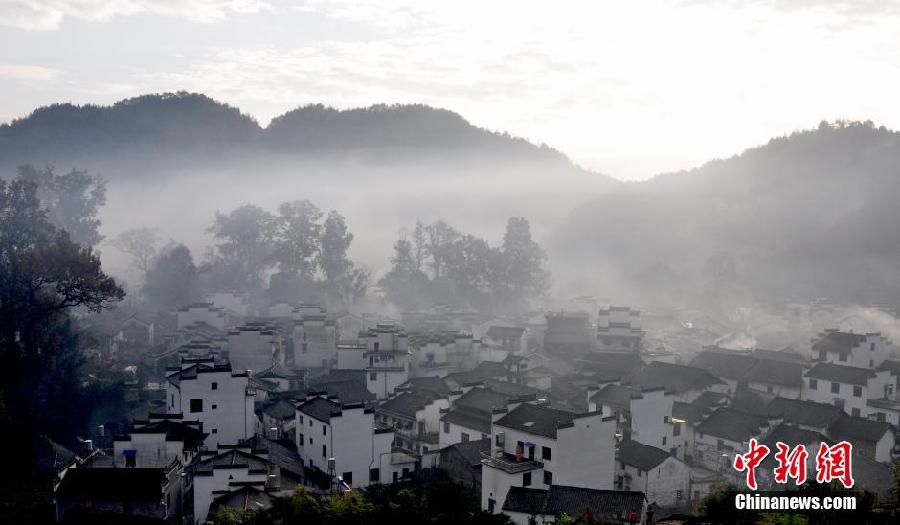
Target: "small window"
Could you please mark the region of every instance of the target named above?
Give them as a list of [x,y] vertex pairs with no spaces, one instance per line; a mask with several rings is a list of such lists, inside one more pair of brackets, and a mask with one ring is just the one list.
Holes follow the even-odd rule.
[[369,374],[369,380],[372,381],[376,381],[377,379],[377,373],[373,373],[375,372]]
[[831,385],[831,392],[834,393],[840,393],[840,384],[837,382],[832,382]]
[[662,439],[662,446],[666,446],[667,444],[667,436],[663,436]]
[[874,362],[873,360],[869,360],[869,368],[874,368]]
[[852,408],[851,411],[851,415],[855,417],[859,417],[860,415],[860,409],[858,408]]
[[312,427],[313,427],[313,421],[311,418],[309,421],[309,426]]
[[532,481],[532,474],[531,472],[527,472],[523,474],[522,483],[522,487],[527,487],[531,485]]
[[461,434],[461,442],[468,442],[469,440],[469,434],[464,432],[462,433]]
[[217,434],[217,429],[215,428],[213,429],[212,429],[211,433],[213,434]]
[[347,484],[348,485],[352,486],[353,482],[353,477],[352,472],[344,472],[342,475],[343,482]]
[[771,393],[770,394],[774,392],[774,390],[772,386],[767,386],[767,393]]
[[552,473],[548,471],[544,471],[543,477],[543,481],[545,485],[552,485]]
[[369,479],[370,483],[375,482],[379,482],[380,478],[380,469],[378,468],[372,468],[371,470],[370,468]]
[[194,413],[203,411],[203,399],[190,399],[190,412]]
[[871,343],[870,344],[870,351],[875,351],[876,344],[873,342]]
[[217,404],[212,404],[211,407],[212,410],[216,410],[217,408]]
[[717,451],[723,451],[725,446],[724,445],[724,441],[720,439],[718,440],[717,441]]
[[444,422],[443,425],[443,432],[445,433],[449,433],[450,431],[450,426],[449,422]]
[[378,351],[380,348],[380,342],[376,341],[374,343],[374,347],[373,347],[375,351]]
[[856,397],[862,397],[862,387],[860,386],[854,386],[853,389],[853,396]]
[[310,436],[308,439],[308,444],[311,445],[313,444],[313,440]]
[[809,381],[809,389],[812,390],[817,390],[817,380],[815,379],[810,378]]
[[299,415],[298,422],[301,424],[303,424],[304,420],[302,415]]
[[542,459],[548,461],[552,460],[552,451],[550,447],[544,446],[542,448]]
[[842,354],[839,356],[839,360],[842,362],[846,362],[847,359],[847,355],[846,354]]
[[681,432],[681,425],[680,423],[676,423],[673,427],[673,436],[680,436]]
[[327,429],[326,425],[323,424],[322,429],[322,433],[323,435],[327,435]]
[[488,502],[488,512],[493,513],[494,513],[496,504],[496,500],[489,497]]
[[886,420],[886,414],[884,413],[879,412],[877,413],[876,414],[876,421],[881,422],[885,422]]
[[322,445],[322,457],[327,457],[327,454],[326,445]]
[[217,382],[212,382],[211,384],[211,388],[212,390],[216,390],[218,389],[218,385]]
[[300,446],[301,446],[305,445],[306,441],[305,442],[305,437],[303,434],[299,434],[298,443],[299,441]]

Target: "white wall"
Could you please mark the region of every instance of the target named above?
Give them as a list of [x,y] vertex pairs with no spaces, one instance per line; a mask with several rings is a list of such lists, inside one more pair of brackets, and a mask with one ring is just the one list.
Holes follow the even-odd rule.
[[[170,404],[169,412],[180,412],[185,421],[200,421],[203,425],[203,431],[209,434],[205,441],[205,445],[211,448],[217,448],[219,444],[236,445],[239,440],[247,439],[253,436],[256,425],[256,418],[254,410],[254,397],[245,395],[249,379],[243,374],[235,376],[229,371],[206,372],[200,371],[195,379],[181,380],[177,388],[167,381],[167,400]],[[202,399],[202,412],[191,412],[190,399]],[[216,389],[212,388],[212,383],[216,383]]]
[[637,442],[662,449],[668,451],[672,446],[672,429],[671,420],[674,398],[662,390],[656,390],[642,393],[641,397],[631,399],[631,439]]
[[214,468],[211,475],[195,475],[193,481],[194,523],[199,525],[205,522],[209,512],[209,508],[214,499],[213,491],[230,490],[230,482],[241,482],[256,481],[264,484],[267,479],[267,473],[251,474],[246,467],[233,467],[231,468]]

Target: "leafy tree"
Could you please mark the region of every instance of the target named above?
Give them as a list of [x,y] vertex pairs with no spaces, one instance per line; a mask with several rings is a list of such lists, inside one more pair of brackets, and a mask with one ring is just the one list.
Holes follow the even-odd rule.
[[323,224],[321,240],[321,250],[319,254],[319,265],[325,278],[325,287],[330,296],[336,299],[344,305],[351,304],[363,296],[368,288],[369,284],[369,273],[366,269],[356,267],[348,257],[347,252],[353,239],[353,234],[349,232],[344,217],[336,211],[330,211]]
[[312,280],[316,267],[316,256],[319,250],[322,227],[319,223],[323,214],[316,206],[307,200],[299,200],[280,204],[274,226],[274,257],[278,264],[281,272],[298,275],[307,280]]
[[499,267],[496,271],[497,289],[504,294],[510,304],[520,304],[526,300],[535,298],[544,293],[549,285],[549,273],[542,267],[547,257],[542,248],[532,239],[529,222],[525,218],[513,217],[508,220],[499,261]]
[[157,253],[157,248],[161,240],[157,229],[144,227],[140,227],[123,231],[114,238],[108,241],[107,244],[119,251],[133,257],[135,265],[142,275],[146,275],[150,267],[151,262]]
[[97,217],[100,207],[106,203],[106,182],[102,177],[89,175],[86,171],[73,170],[63,175],[57,175],[52,167],[48,166],[40,169],[29,164],[18,167],[17,172],[18,178],[36,184],[38,189],[37,195],[43,207],[48,210],[48,220],[58,228],[67,231],[74,242],[87,246],[96,246],[103,239],[99,232],[100,221]]
[[146,283],[142,289],[142,293],[149,303],[155,307],[165,311],[170,311],[188,304],[194,300],[198,294],[198,270],[194,263],[190,250],[182,244],[173,244],[166,248],[162,252],[153,262],[146,274]]
[[223,278],[229,280],[233,287],[244,290],[255,289],[261,286],[263,274],[270,264],[273,247],[273,239],[275,220],[271,214],[254,205],[244,205],[227,214],[216,212],[215,220],[208,230],[218,241],[215,256],[209,264],[218,266]]
[[429,285],[428,277],[420,270],[418,260],[414,254],[414,244],[405,239],[398,239],[394,245],[394,255],[391,261],[393,266],[390,271],[382,277],[378,284],[388,300],[392,303],[406,309],[414,309],[423,305]]
[[431,259],[430,264],[435,279],[439,279],[443,271],[446,267],[446,261],[449,256],[453,245],[461,235],[441,219],[429,225],[424,227],[425,241],[423,252]]

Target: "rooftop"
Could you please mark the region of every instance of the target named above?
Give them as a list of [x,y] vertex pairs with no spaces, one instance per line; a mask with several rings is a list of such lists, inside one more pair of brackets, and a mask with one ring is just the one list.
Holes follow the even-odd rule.
[[621,442],[618,451],[618,460],[626,464],[646,472],[656,467],[672,456],[664,450],[628,439]]
[[805,377],[818,379],[862,386],[866,386],[869,379],[876,376],[875,372],[871,369],[846,366],[839,365],[831,363],[820,362],[805,373]]
[[677,394],[693,391],[703,390],[715,384],[723,384],[723,382],[706,370],[690,366],[673,364],[657,361],[651,363],[631,376],[631,384],[638,386],[645,390],[660,388],[664,388],[669,392]]
[[639,519],[643,518],[647,498],[642,492],[602,490],[553,485],[548,490],[511,487],[503,504],[503,511],[556,516],[565,513],[575,517],[589,508],[597,519],[618,522],[628,522],[632,513],[637,514]]
[[559,428],[572,425],[575,414],[569,412],[532,404],[524,403],[509,412],[497,421],[495,425],[555,439]]
[[820,338],[812,344],[813,353],[817,353],[821,351],[832,352],[842,354],[849,354],[853,348],[863,343],[866,339],[866,335],[862,334],[843,332],[835,330],[830,330],[822,334]]

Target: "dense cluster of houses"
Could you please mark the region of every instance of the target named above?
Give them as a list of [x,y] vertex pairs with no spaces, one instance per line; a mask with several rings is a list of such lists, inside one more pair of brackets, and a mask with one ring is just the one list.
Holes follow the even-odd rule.
[[[480,495],[483,510],[507,514],[515,523],[550,523],[561,513],[576,515],[587,509],[611,522],[646,523],[667,513],[694,508],[718,483],[740,483],[742,474],[731,467],[735,455],[745,453],[749,439],[812,446],[845,440],[853,443],[857,484],[879,495],[891,486],[890,462],[900,456],[896,433],[900,420],[900,402],[896,397],[900,367],[898,351],[883,334],[825,330],[804,348],[730,350],[713,344],[687,354],[650,345],[641,312],[627,307],[600,307],[590,312],[554,312],[488,320],[474,312],[439,309],[404,314],[399,321],[348,313],[331,314],[323,306],[275,304],[253,309],[241,295],[222,292],[175,312],[169,328],[129,317],[110,340],[113,348],[140,348],[146,415],[58,465],[56,499],[60,516],[86,506],[166,520],[178,517],[199,525],[218,507],[265,508],[274,497],[301,485],[325,494],[396,482],[421,469],[439,468]],[[757,478],[766,490],[780,487],[762,471]]]

